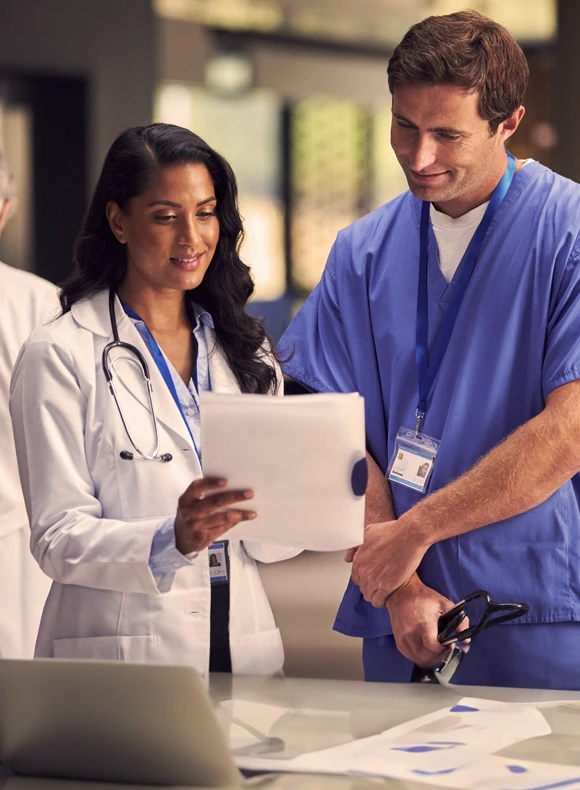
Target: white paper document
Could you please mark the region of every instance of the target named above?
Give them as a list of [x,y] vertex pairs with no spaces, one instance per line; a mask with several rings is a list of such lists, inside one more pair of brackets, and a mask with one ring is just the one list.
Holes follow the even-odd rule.
[[363,543],[364,495],[366,484],[364,401],[358,394],[312,394],[279,398],[261,395],[205,393],[201,394],[201,438],[204,476],[227,477],[229,489],[253,489],[255,497],[240,506],[257,511],[257,518],[237,525],[226,534],[228,538],[271,543],[315,551],[341,550]]
[[454,705],[387,730],[377,735],[288,759],[281,756],[277,759],[233,754],[237,765],[245,769],[378,776],[395,778],[447,788],[463,788],[467,790],[550,790],[554,788],[580,790],[580,767],[528,761],[498,756],[494,753],[525,740],[551,734],[551,729],[538,709],[533,705],[464,698]]

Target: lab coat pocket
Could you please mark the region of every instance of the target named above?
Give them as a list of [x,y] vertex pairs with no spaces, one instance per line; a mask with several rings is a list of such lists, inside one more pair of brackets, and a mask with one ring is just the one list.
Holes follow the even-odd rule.
[[55,658],[136,661],[152,661],[152,653],[156,647],[159,638],[150,634],[144,636],[113,636],[57,639],[53,641],[53,654]]
[[265,675],[277,673],[282,669],[284,661],[284,653],[280,630],[276,628],[271,630],[259,632],[238,637],[234,642],[232,653],[232,669],[235,674],[257,675],[261,674]]
[[178,446],[171,440],[165,431],[160,430],[160,448],[163,453],[168,452],[172,457],[171,462],[163,463],[158,461],[124,460],[121,456],[121,452],[127,449],[127,442],[123,436],[115,438],[115,449],[112,461],[112,472],[114,479],[111,483],[111,487],[115,492],[115,497],[111,504],[111,509],[116,508],[123,520],[155,516],[162,518],[175,513],[179,496],[185,491],[194,479],[202,475],[194,452],[182,447],[187,444],[184,439]]

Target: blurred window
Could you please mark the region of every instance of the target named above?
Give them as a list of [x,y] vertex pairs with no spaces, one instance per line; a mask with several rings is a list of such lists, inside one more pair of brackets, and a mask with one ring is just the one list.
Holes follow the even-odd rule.
[[[245,0],[153,0],[155,12],[162,18],[195,22],[217,28],[238,31],[258,31],[264,33],[278,33],[303,39],[332,41],[390,48],[395,47],[409,27],[427,16],[452,13],[464,9],[467,4],[461,0],[355,0]],[[470,0],[468,7],[484,14],[504,25],[524,44],[544,43],[555,39],[557,23],[556,0]]]
[[[320,278],[329,252],[338,231],[406,189],[406,181],[389,144],[391,112],[387,103],[372,107],[361,106],[351,101],[320,97],[298,101],[288,109],[288,151],[282,151],[283,105],[274,93],[257,89],[237,95],[219,95],[205,88],[188,84],[168,83],[159,87],[156,104],[156,120],[177,124],[190,128],[226,157],[236,173],[240,194],[240,206],[246,232],[241,256],[252,268],[256,286],[255,301],[272,301],[282,298],[289,284],[301,299],[314,288]],[[282,183],[289,183],[289,205],[282,205]],[[283,162],[288,162],[288,173],[282,173]],[[285,240],[286,227],[289,238],[288,246]],[[290,259],[286,261],[286,248]]]
[[282,11],[278,0],[153,0],[154,10],[159,16],[170,19],[198,22],[206,25],[235,30],[249,30],[270,31],[278,29],[282,24],[283,18]]
[[391,111],[387,104],[368,109],[349,101],[321,98],[301,101],[294,106],[291,127],[291,175],[292,197],[291,232],[291,268],[293,285],[303,295],[314,288],[321,276],[328,254],[338,232],[355,220],[406,190],[406,181],[389,143]]
[[179,84],[161,85],[157,95],[155,115],[157,121],[177,124],[189,128],[205,140],[229,161],[237,177],[240,199],[240,210],[243,218],[246,235],[241,251],[241,258],[251,266],[256,286],[254,298],[267,301],[281,297],[286,289],[286,270],[284,256],[284,217],[281,202],[281,151],[280,142],[281,104],[278,98],[270,91],[256,90],[241,95],[227,97],[219,96],[201,87]]
[[368,120],[366,113],[352,102],[321,98],[303,100],[294,106],[291,124],[291,177],[292,199],[291,232],[292,282],[301,291],[311,291],[320,279],[327,255],[338,231],[348,225],[365,211],[365,190]]

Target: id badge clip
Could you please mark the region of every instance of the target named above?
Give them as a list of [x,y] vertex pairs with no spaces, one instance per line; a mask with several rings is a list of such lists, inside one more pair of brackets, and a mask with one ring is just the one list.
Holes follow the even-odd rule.
[[440,441],[425,434],[406,428],[401,428],[397,434],[395,442],[395,447],[387,471],[388,480],[410,488],[421,493],[426,490],[438,452]]

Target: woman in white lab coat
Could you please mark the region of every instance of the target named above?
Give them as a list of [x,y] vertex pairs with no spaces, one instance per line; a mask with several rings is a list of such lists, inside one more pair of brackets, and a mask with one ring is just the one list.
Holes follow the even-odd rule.
[[[125,131],[111,147],[75,249],[75,270],[61,294],[63,316],[33,334],[21,353],[12,381],[11,408],[20,473],[32,532],[32,551],[43,570],[54,580],[42,618],[36,656],[185,663],[203,672],[274,673],[283,667],[283,645],[253,560],[272,562],[295,555],[294,550],[227,539],[227,529],[255,514],[235,505],[252,497],[252,492],[228,491],[225,481],[202,478],[199,432],[199,390],[277,394],[280,387],[280,372],[261,323],[247,314],[244,307],[253,289],[249,271],[237,254],[242,233],[235,178],[228,164],[195,134],[179,127],[157,124]],[[155,415],[153,420],[140,354],[149,369]],[[113,346],[104,359],[104,348],[113,341],[112,323],[116,323],[121,346]],[[221,571],[209,567],[208,546],[217,557]],[[106,375],[110,375],[116,398],[109,390]]]

